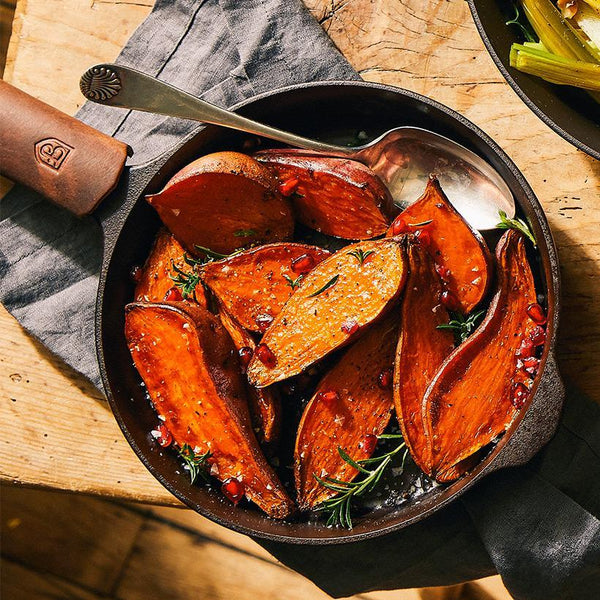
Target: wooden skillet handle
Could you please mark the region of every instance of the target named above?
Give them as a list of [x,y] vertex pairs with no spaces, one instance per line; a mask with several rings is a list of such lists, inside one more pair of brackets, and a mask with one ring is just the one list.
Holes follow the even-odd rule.
[[80,216],[88,214],[116,187],[127,157],[127,145],[110,137],[38,100],[5,82],[0,80],[0,173],[37,191],[53,202]]

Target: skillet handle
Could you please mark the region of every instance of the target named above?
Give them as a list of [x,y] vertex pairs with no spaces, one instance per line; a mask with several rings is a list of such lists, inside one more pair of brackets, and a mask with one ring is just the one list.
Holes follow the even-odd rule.
[[128,149],[127,145],[110,137],[38,100],[5,82],[0,80],[0,173],[12,180],[30,187],[55,203],[80,216],[88,214],[115,188],[125,163]]

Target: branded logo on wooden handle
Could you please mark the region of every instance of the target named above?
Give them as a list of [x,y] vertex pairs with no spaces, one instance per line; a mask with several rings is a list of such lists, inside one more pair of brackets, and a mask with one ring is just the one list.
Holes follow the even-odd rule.
[[57,171],[61,168],[68,156],[74,148],[71,146],[55,138],[47,138],[37,142],[35,145],[35,158],[40,163],[48,166]]
[[96,66],[89,69],[83,75],[80,80],[80,89],[83,95],[87,98],[96,101],[105,101],[117,95],[121,89],[121,82],[117,74],[110,68],[103,66]]

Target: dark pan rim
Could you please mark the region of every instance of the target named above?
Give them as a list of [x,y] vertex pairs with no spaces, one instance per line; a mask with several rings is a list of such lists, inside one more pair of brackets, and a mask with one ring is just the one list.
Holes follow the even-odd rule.
[[494,48],[481,21],[476,4],[476,0],[467,0],[474,22],[488,52],[494,62],[506,81],[514,91],[535,115],[564,139],[576,147],[597,160],[600,160],[600,151],[589,146],[565,130],[552,119],[527,95],[513,78],[505,65],[504,61],[499,57]]
[[[105,250],[96,309],[96,344],[102,379],[111,408],[120,427],[133,450],[145,466],[160,483],[182,502],[206,518],[235,531],[254,537],[272,541],[304,545],[330,545],[347,543],[374,538],[400,530],[427,517],[456,499],[485,475],[494,471],[494,463],[502,463],[503,449],[515,435],[528,412],[545,373],[554,363],[554,353],[560,308],[560,280],[556,248],[544,213],[532,190],[514,163],[494,141],[473,123],[447,106],[409,90],[386,85],[359,81],[321,81],[288,86],[257,95],[233,106],[231,110],[237,110],[255,102],[281,94],[309,88],[332,87],[363,87],[403,96],[434,108],[458,122],[482,141],[510,172],[526,198],[534,217],[534,223],[538,236],[543,237],[548,263],[551,267],[545,277],[553,302],[549,304],[548,339],[541,361],[542,368],[534,382],[526,409],[521,412],[489,455],[464,477],[455,482],[456,489],[445,497],[434,499],[431,505],[417,514],[398,522],[373,523],[371,530],[359,532],[340,530],[340,534],[324,537],[288,535],[263,531],[223,518],[189,498],[185,491],[171,484],[150,461],[138,446],[120,414],[119,407],[111,392],[102,343],[102,313],[103,299],[113,246]],[[202,125],[183,139],[175,148],[164,153],[170,157],[203,129]],[[140,199],[136,198],[128,207],[123,222]]]

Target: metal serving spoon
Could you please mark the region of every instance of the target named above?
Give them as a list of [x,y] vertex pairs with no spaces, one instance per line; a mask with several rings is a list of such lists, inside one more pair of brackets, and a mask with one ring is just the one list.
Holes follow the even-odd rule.
[[398,127],[387,132],[365,145],[354,147],[337,146],[306,138],[259,123],[211,104],[146,74],[120,65],[100,64],[91,68],[81,77],[80,88],[85,98],[101,104],[161,114],[218,125],[265,137],[306,150],[308,154],[319,154],[356,160],[366,165],[376,172],[388,186],[396,203],[401,206],[409,205],[421,196],[430,173],[437,176],[444,191],[455,207],[474,228],[480,230],[493,229],[499,220],[498,212],[502,209],[511,219],[515,212],[514,197],[500,176],[485,160],[456,142],[428,130],[410,126]]

